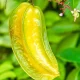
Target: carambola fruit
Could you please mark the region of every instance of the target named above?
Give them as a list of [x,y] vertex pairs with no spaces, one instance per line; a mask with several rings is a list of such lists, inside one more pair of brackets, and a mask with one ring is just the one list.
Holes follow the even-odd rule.
[[9,26],[9,28],[11,40],[13,52],[14,52],[19,63],[23,70],[31,77],[36,80],[51,80],[58,76],[59,76],[58,67],[58,65],[55,57],[50,47],[47,37],[46,28],[43,14],[40,8],[36,6],[34,6],[26,2],[22,3],[12,12],[12,13],[10,17]]

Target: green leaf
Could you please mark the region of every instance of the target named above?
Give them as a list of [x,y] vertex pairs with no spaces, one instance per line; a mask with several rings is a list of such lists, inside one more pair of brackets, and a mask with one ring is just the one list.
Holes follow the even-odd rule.
[[66,9],[64,13],[68,19],[68,20],[73,22],[74,20],[74,18],[70,10],[68,9]]
[[0,80],[3,80],[9,78],[14,79],[16,76],[14,72],[12,71],[8,71],[2,74],[0,74]]
[[10,39],[9,35],[3,35],[5,36],[0,36],[0,46],[9,47],[11,47]]
[[16,67],[14,71],[17,77],[17,80],[23,80],[28,78],[29,76],[20,68],[22,67],[18,67],[17,69]]
[[26,79],[28,80],[33,80],[33,79],[29,77],[29,78]]
[[79,70],[80,69],[75,69],[71,71],[66,80],[80,80],[78,78]]
[[77,10],[80,10],[80,0],[66,0],[65,4],[67,4],[69,1],[70,4],[68,5],[72,8],[70,10],[68,9],[65,10],[65,14],[69,19],[73,21],[73,17],[74,18],[71,12],[72,9],[73,11],[75,7]]
[[66,2],[65,3],[71,2],[70,3],[69,5],[72,9],[77,8],[75,9],[80,9],[80,0],[66,0]]
[[7,19],[5,15],[2,13],[4,12],[0,13],[0,27],[2,23]]
[[6,9],[4,11],[5,15],[8,16],[9,16],[14,9],[19,5],[19,1],[18,3],[17,0],[7,0]]
[[79,70],[78,79],[79,80],[80,80],[80,72]]
[[16,66],[20,66],[19,65],[18,61],[17,61],[15,56],[14,53],[10,53],[12,54],[8,56],[10,57],[6,58],[10,60],[8,61],[11,61],[12,64]]
[[43,10],[47,7],[48,3],[48,0],[34,0],[34,5],[37,6],[38,6]]
[[74,31],[80,31],[80,26],[77,24],[71,23],[66,21],[62,21],[56,24],[51,28],[53,32],[57,34],[70,33]]
[[59,52],[64,50],[68,48],[72,48],[76,47],[77,42],[79,37],[79,34],[77,33],[73,33],[75,34],[71,34],[63,39],[59,44],[57,48],[57,53],[59,53]]
[[53,8],[57,8],[57,4],[56,1],[52,0],[52,4]]
[[62,39],[66,37],[66,35],[62,35],[54,34],[49,34],[48,32],[48,38],[49,42],[54,43],[59,43]]
[[46,26],[48,27],[52,27],[52,26],[55,22],[60,20],[60,18],[58,14],[59,13],[53,12],[55,11],[48,10],[48,11],[44,13],[45,20],[46,22]]
[[0,74],[3,72],[10,70],[14,68],[12,64],[9,62],[7,61],[1,64],[0,65]]
[[8,34],[9,33],[8,26],[9,20],[8,19],[4,21],[3,22],[1,26],[0,24],[0,34]]
[[80,32],[79,35],[78,44],[78,48],[80,48]]
[[70,48],[68,49],[67,49],[63,51],[56,55],[60,58],[60,59],[64,61],[76,63],[80,63],[80,49],[78,48]]
[[52,50],[55,55],[56,55],[56,49],[58,44],[53,44],[55,43],[51,44],[50,45]]
[[6,5],[6,0],[0,0],[0,10],[4,9]]
[[58,59],[58,64],[59,68],[60,76],[54,79],[55,80],[64,80],[65,76],[65,67],[64,63],[59,60]]
[[74,63],[74,65],[76,68],[80,68],[80,63]]
[[80,44],[78,46],[80,49]]

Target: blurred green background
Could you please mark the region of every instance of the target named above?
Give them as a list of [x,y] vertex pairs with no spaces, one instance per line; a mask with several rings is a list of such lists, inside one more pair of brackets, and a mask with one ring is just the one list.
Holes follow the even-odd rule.
[[[57,5],[55,1],[56,0],[54,0],[51,2],[50,2],[47,0],[34,0],[34,5],[36,5],[40,7],[43,11],[46,23],[48,37],[52,50],[54,53],[58,61],[59,68],[60,74],[60,76],[53,80],[80,80],[80,17],[78,18],[76,22],[74,22],[73,17],[69,10],[67,8],[63,17],[60,17],[59,14],[61,11],[58,9],[62,6]],[[15,57],[11,48],[11,46],[9,34],[9,17],[13,9],[14,9],[21,3],[28,0],[7,0],[7,3],[6,0],[0,0],[0,80],[33,80],[22,70]],[[71,6],[72,8],[77,7],[77,5],[78,5],[78,10],[80,6],[80,3],[80,1],[78,0],[75,2],[79,4],[75,5]],[[72,2],[69,4],[73,4]]]

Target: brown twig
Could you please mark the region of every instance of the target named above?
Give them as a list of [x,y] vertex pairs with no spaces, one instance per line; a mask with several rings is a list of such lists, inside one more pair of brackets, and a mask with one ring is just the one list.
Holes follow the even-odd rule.
[[68,10],[72,11],[72,9],[69,5],[70,3],[69,1],[66,5],[65,2],[67,0],[60,0],[62,1],[56,0],[55,1],[57,2],[55,3],[59,3],[57,4],[62,6],[63,7],[59,9],[62,10],[62,14],[64,14],[65,10],[66,9],[70,9]]

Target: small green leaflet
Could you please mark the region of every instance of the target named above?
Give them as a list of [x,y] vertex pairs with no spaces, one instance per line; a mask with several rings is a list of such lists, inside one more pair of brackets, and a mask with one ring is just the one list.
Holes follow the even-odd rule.
[[80,49],[78,48],[70,48],[68,49],[67,49],[63,51],[56,55],[60,58],[60,59],[64,61],[76,63],[80,63]]

